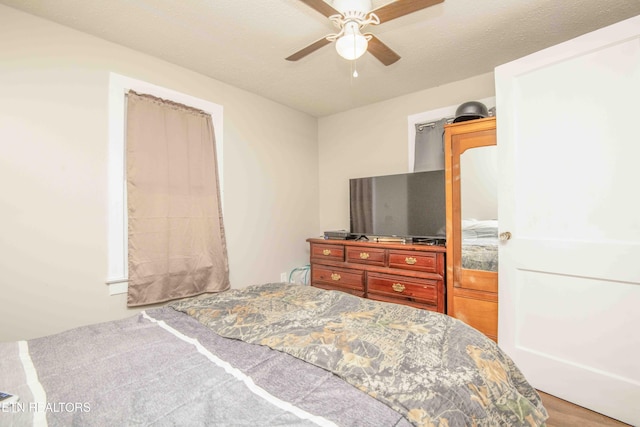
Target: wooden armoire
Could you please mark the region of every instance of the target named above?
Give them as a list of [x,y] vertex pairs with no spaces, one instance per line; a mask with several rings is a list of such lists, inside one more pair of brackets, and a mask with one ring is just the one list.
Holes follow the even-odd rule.
[[[447,274],[447,314],[461,320],[479,330],[497,342],[498,300],[497,246],[498,241],[497,228],[497,175],[496,144],[496,123],[495,116],[483,119],[472,120],[446,125],[444,138],[447,216],[446,228],[447,234],[446,270]],[[491,230],[485,224],[495,225],[495,236],[491,237]],[[480,261],[476,262],[472,257],[480,257]],[[483,238],[489,234],[490,238]]]

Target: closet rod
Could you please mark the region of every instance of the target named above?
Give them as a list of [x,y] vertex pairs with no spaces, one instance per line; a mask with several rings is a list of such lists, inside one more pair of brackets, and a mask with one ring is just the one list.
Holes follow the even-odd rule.
[[[429,127],[433,128],[436,124],[436,122],[426,122],[428,123],[417,124],[417,129],[418,131],[422,131],[424,128]],[[453,122],[454,118],[447,118],[446,120],[446,124],[449,124]]]

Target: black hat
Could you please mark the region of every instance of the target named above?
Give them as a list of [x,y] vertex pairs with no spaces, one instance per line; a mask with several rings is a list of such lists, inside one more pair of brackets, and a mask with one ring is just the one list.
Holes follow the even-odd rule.
[[476,119],[488,117],[489,113],[487,107],[483,103],[476,101],[470,101],[462,104],[457,108],[454,123],[459,122]]

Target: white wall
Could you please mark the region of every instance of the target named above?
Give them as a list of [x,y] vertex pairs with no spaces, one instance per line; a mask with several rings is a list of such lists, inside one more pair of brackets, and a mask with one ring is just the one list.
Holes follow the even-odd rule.
[[214,102],[224,106],[224,149],[225,219],[232,287],[279,280],[280,273],[309,261],[306,238],[318,230],[317,120],[313,117],[166,62],[0,5],[0,314],[0,340],[32,338],[85,324],[125,317],[136,311],[126,309],[125,295],[109,296],[105,282],[107,274],[107,108],[109,72],[114,72]]
[[495,96],[494,79],[493,73],[487,73],[476,77],[450,84],[422,91],[319,119],[319,132],[320,224],[319,235],[325,230],[349,229],[349,199],[348,178],[409,172],[408,157],[408,116],[466,102]]

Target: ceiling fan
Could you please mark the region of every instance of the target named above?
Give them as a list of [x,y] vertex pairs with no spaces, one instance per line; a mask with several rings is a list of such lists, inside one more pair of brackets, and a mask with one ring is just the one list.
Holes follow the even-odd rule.
[[442,2],[445,0],[397,0],[372,10],[371,0],[333,0],[333,6],[323,0],[299,0],[330,19],[340,31],[335,34],[329,34],[286,58],[290,61],[296,61],[310,54],[328,44],[335,41],[338,54],[348,60],[355,60],[368,51],[386,66],[393,64],[400,59],[399,55],[377,38],[374,34],[360,32],[368,25],[378,25]]

